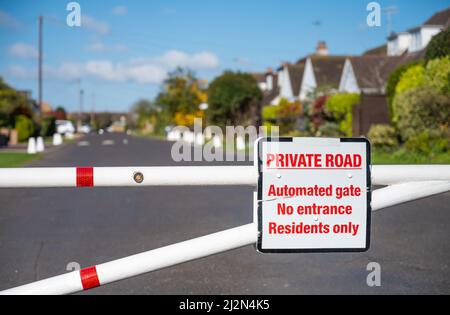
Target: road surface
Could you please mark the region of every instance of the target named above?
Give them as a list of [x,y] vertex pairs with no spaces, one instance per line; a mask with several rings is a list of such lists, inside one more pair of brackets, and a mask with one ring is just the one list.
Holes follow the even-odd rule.
[[[64,273],[69,262],[77,262],[83,268],[188,239],[248,223],[252,220],[252,187],[150,187],[136,188],[48,189],[0,189],[0,290],[9,288]],[[372,248],[366,253],[309,254],[260,254],[251,246],[169,268],[104,286],[79,294],[436,294],[450,294],[450,194],[448,193],[379,211],[372,214]],[[80,143],[72,143],[51,152],[30,166],[152,166],[179,165],[170,158],[171,143],[159,140],[139,138],[116,134],[89,135]],[[368,272],[365,268],[370,261],[381,265],[381,287],[370,287],[365,283]]]

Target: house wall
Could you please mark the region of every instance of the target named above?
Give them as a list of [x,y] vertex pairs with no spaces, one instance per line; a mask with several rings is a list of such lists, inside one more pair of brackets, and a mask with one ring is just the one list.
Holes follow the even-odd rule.
[[289,76],[288,71],[286,67],[282,67],[284,68],[279,72],[280,92],[280,98],[285,98],[289,100],[293,100],[294,96],[293,94]]
[[317,86],[317,85],[313,69],[313,66],[310,58],[307,58],[305,65],[302,81],[299,94],[299,99],[302,100],[306,99],[307,95],[314,90]]
[[349,59],[346,59],[340,81],[339,88],[339,92],[356,93],[360,93],[360,90],[354,73],[353,68]]
[[439,27],[425,27],[421,29],[421,33],[422,41],[421,39],[422,45],[422,49],[426,47],[431,40],[434,35],[438,34],[441,30],[441,28]]
[[393,39],[388,41],[388,45],[387,54],[390,56],[397,56],[403,54],[406,50],[410,48],[411,42],[411,34],[407,33],[398,33],[396,37]]

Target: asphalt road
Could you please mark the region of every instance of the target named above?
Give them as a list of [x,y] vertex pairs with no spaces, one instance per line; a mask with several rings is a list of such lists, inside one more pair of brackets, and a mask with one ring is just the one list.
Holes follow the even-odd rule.
[[[67,189],[0,189],[0,290],[42,279],[66,272],[67,263],[76,262],[83,267],[105,262],[173,243],[251,222],[252,218],[252,187],[166,187]],[[379,211],[372,214],[372,248],[366,253],[309,254],[260,254],[251,246],[176,266],[94,289],[80,294],[423,294],[450,294],[450,194],[448,193]],[[31,166],[141,166],[178,165],[170,159],[171,144],[167,142],[120,135],[105,134],[86,137],[82,146],[74,143],[52,151]],[[366,267],[369,262],[378,262],[381,267],[381,287],[369,287],[366,283],[367,272]]]

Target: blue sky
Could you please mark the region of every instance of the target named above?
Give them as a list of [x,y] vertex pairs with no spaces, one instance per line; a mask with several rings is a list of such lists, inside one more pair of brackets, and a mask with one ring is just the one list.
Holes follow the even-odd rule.
[[[359,54],[368,49],[384,43],[387,32],[386,16],[382,16],[382,27],[369,28],[366,23],[366,5],[371,1],[355,0],[274,1],[270,0],[169,0],[165,1],[133,0],[124,1],[102,0],[79,0],[82,18],[82,28],[66,26],[66,5],[71,1],[59,0],[0,0],[0,74],[10,84],[19,89],[32,90],[33,96],[37,98],[37,59],[37,17],[44,14],[44,99],[53,106],[62,105],[71,111],[76,110],[78,101],[77,78],[82,77],[81,85],[85,92],[85,109],[89,109],[94,101],[96,109],[109,111],[128,110],[132,103],[141,98],[153,98],[158,92],[166,73],[178,65],[187,66],[195,70],[199,77],[210,80],[226,69],[249,71],[263,71],[268,67],[277,67],[282,61],[294,61],[314,51],[318,38],[326,41],[331,54]],[[378,1],[382,7],[396,6],[399,11],[393,15],[393,31],[402,31],[422,23],[435,12],[450,6],[450,0],[415,1],[407,0],[386,0]],[[319,28],[312,24],[317,20],[322,21]]]

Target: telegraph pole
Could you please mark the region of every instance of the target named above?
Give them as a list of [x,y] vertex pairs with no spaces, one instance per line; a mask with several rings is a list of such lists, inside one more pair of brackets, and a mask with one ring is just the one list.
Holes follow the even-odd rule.
[[387,7],[383,9],[383,11],[386,15],[387,19],[387,36],[390,36],[392,32],[392,16],[393,14],[398,12],[398,11],[397,7],[393,6],[389,7]]
[[77,127],[77,131],[78,133],[82,125],[82,120],[83,102],[83,96],[84,92],[82,88],[81,87],[81,79],[78,79],[79,98],[79,103],[78,116]]
[[91,116],[90,121],[91,121],[90,123],[92,128],[93,128],[95,119],[95,93],[92,93],[92,101]]
[[43,50],[43,40],[42,36],[43,26],[43,17],[42,15],[38,17],[38,97],[39,113],[39,117],[41,120],[42,116],[43,94],[43,76],[42,72]]

